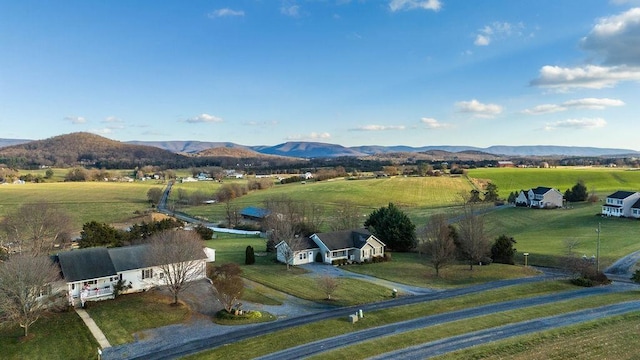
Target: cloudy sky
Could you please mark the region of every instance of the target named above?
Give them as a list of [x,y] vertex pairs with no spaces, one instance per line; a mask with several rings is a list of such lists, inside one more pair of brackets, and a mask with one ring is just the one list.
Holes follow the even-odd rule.
[[492,145],[556,145],[610,147],[640,150],[640,0],[480,0],[318,0],[62,1],[0,0],[0,138],[42,139],[71,132],[88,131],[117,140],[177,140],[228,141],[246,145],[273,145],[288,141],[316,141],[346,145],[466,145],[484,147]]

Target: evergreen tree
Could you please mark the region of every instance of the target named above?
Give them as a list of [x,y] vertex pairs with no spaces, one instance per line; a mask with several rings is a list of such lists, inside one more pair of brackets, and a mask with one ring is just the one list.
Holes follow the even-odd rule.
[[515,258],[516,250],[513,246],[516,242],[513,238],[505,235],[501,235],[501,236],[497,238],[491,248],[491,257],[493,262],[514,265],[515,263]]
[[408,216],[392,203],[387,207],[382,207],[372,212],[369,216],[364,225],[377,237],[387,245],[390,249],[401,252],[409,251],[415,248],[417,244],[417,240],[415,232],[415,226],[411,221]]
[[254,250],[252,246],[247,246],[245,252],[245,264],[247,265],[251,265],[255,263],[255,255]]

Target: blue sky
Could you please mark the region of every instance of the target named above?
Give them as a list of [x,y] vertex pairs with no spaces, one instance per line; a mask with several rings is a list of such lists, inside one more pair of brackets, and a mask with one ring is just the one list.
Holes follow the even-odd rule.
[[640,150],[637,119],[640,112],[640,0],[516,0],[380,0],[86,1],[0,1],[0,138],[41,139],[83,130],[117,140],[175,140],[228,141],[246,145],[273,145],[288,141],[316,141],[346,145],[464,145],[484,147],[494,145],[554,145],[610,147]]

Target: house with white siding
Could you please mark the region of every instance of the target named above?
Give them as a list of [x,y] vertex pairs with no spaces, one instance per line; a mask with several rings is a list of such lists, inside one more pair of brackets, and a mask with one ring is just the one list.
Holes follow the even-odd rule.
[[533,208],[558,208],[563,206],[564,195],[556,189],[547,187],[537,187],[527,190],[521,190],[516,198],[515,202],[517,206],[525,206]]
[[[144,291],[156,286],[164,285],[163,278],[164,273],[159,266],[164,264],[157,264],[151,263],[147,255],[149,244],[112,248],[99,247],[80,249],[59,253],[57,257],[63,279],[70,299],[78,299],[82,296],[89,301],[108,299],[114,297],[114,288],[119,281],[130,287],[121,293],[126,293]],[[192,260],[202,265],[196,269],[201,269],[193,278],[193,280],[206,278],[206,263],[215,261],[215,249],[204,248],[201,256]]]
[[319,258],[323,263],[330,264],[337,260],[345,260],[351,262],[363,262],[368,261],[375,257],[383,257],[386,245],[366,229],[359,229],[355,230],[347,230],[313,234],[308,238],[301,239],[297,242],[293,243],[293,254],[289,253],[291,248],[287,242],[282,241],[276,245],[277,255],[277,259],[281,262],[286,263],[288,258],[293,258],[288,262],[292,265],[296,265],[314,262],[319,254]]
[[605,216],[624,217],[633,217],[640,218],[640,203],[637,202],[640,200],[640,192],[626,191],[620,190],[606,197],[605,203],[602,207],[601,214]]

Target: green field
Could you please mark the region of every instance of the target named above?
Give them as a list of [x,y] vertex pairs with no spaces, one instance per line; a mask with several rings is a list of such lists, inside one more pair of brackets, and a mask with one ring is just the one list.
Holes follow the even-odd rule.
[[[333,179],[329,181],[285,184],[276,186],[267,190],[255,191],[232,201],[232,205],[240,209],[249,206],[260,206],[270,197],[286,195],[295,200],[311,202],[323,206],[328,217],[343,201],[349,201],[356,205],[361,211],[363,218],[375,209],[387,205],[392,202],[407,212],[414,221],[423,219],[435,211],[460,204],[462,198],[460,194],[469,192],[472,188],[471,182],[462,177],[395,177],[391,178],[358,180]],[[185,212],[206,218],[212,222],[221,222],[225,217],[225,206],[221,204],[187,207],[181,209]],[[195,183],[176,184],[176,189],[184,187],[186,191],[196,191],[202,188],[204,192],[212,185]]]
[[107,182],[56,182],[58,183],[25,184],[21,185],[11,184],[0,186],[0,217],[14,210],[22,204],[46,201],[58,206],[70,214],[77,230],[80,231],[84,223],[95,220],[100,222],[113,223],[125,222],[141,214],[150,209],[146,193],[152,187],[163,187],[164,184],[156,182],[141,182],[129,183]]
[[594,192],[603,197],[617,190],[640,191],[640,170],[597,167],[561,167],[559,168],[486,168],[472,169],[468,171],[468,177],[475,179],[486,179],[497,185],[501,197],[507,198],[510,192],[524,190],[540,186],[553,187],[563,193],[575,185],[577,181],[581,180],[585,182],[589,192]]

